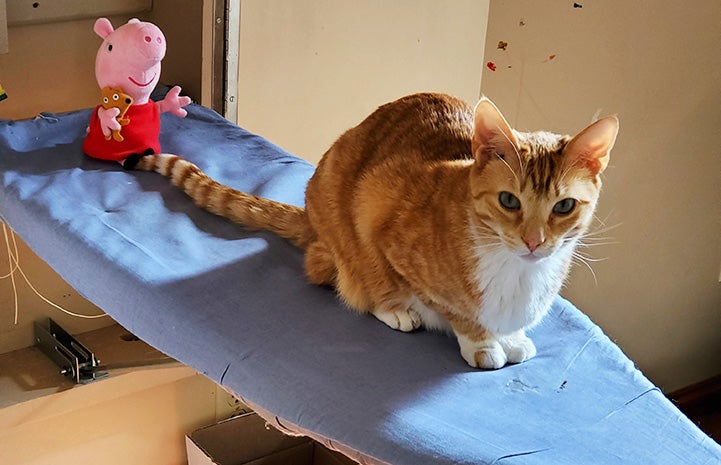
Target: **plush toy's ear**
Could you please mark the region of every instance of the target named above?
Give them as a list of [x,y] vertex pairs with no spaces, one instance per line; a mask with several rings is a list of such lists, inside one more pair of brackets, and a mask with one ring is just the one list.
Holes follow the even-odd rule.
[[114,31],[113,27],[110,21],[106,18],[100,18],[95,21],[94,27],[94,32],[102,38],[104,39]]
[[599,174],[604,171],[608,164],[610,157],[610,152],[614,145],[619,129],[619,119],[615,116],[608,116],[590,125],[573,138],[566,146],[563,151],[564,156],[569,157],[575,160],[580,160],[594,174]]
[[517,151],[517,142],[510,126],[504,117],[493,102],[484,96],[480,100],[477,104],[474,111],[474,131],[472,139],[472,151],[475,158],[478,162],[483,162],[488,161],[491,157],[500,156]]

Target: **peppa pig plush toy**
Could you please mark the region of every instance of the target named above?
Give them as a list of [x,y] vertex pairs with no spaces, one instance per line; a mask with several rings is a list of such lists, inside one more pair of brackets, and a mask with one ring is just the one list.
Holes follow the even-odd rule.
[[188,113],[182,108],[190,103],[190,97],[180,97],[181,88],[176,86],[171,89],[163,100],[156,102],[150,101],[150,96],[159,80],[162,60],[166,51],[166,42],[162,31],[154,24],[133,19],[114,30],[109,19],[101,18],[95,22],[94,31],[104,40],[96,55],[95,70],[96,77],[104,102],[96,108],[91,117],[87,135],[82,146],[83,152],[90,157],[120,162],[126,169],[132,169],[142,156],[159,153],[160,113],[169,112],[181,118]]

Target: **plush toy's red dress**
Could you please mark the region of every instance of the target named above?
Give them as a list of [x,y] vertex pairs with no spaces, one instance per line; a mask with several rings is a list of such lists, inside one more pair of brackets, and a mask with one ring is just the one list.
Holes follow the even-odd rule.
[[121,128],[120,133],[124,140],[118,141],[111,137],[107,140],[102,131],[98,114],[100,106],[96,107],[90,120],[89,131],[82,145],[83,152],[90,157],[106,160],[119,161],[125,160],[129,155],[134,154],[141,156],[151,153],[160,153],[159,135],[160,131],[160,113],[155,102],[151,101],[145,104],[131,105],[124,116],[129,119],[129,123]]

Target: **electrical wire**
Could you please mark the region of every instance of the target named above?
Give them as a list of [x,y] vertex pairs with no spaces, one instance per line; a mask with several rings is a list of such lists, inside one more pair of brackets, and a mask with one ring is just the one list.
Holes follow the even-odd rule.
[[[17,261],[12,259],[12,252],[10,248],[10,243],[8,237],[7,228],[5,224],[6,223],[2,223],[8,258],[8,262],[10,267],[9,273],[1,278],[2,279],[10,278],[12,284],[14,300],[14,324],[17,325],[18,323],[18,297],[15,279],[15,272],[17,269]],[[13,236],[13,244],[15,242]],[[17,249],[16,252],[17,255]]]
[[[18,272],[33,292],[42,300],[54,308],[73,317],[87,319],[96,319],[109,316],[105,313],[94,315],[86,315],[77,313],[69,310],[53,302],[40,293],[31,282],[21,267],[19,253],[14,231],[6,225],[5,221],[0,221],[2,224],[4,238],[7,252],[10,269],[9,273],[0,277],[0,279],[5,279],[10,278],[13,291],[14,301],[14,324],[17,325],[19,317],[19,303],[17,286],[14,273]],[[10,232],[8,235],[8,228]]]

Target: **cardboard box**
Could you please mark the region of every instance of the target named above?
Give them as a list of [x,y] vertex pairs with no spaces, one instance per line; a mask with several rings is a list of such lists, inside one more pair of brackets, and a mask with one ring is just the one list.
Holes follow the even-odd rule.
[[186,436],[186,446],[189,465],[353,465],[357,463],[337,452],[332,451],[307,437],[297,437],[285,435],[273,427],[266,428],[266,421],[254,413],[249,413],[194,431],[190,436]]

